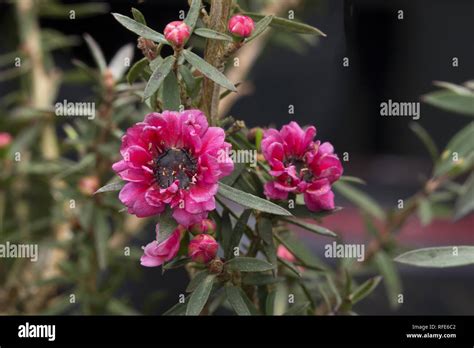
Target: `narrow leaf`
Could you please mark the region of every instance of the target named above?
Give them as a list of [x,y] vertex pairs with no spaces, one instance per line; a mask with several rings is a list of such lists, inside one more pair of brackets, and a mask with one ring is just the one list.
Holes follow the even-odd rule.
[[277,215],[291,216],[291,213],[285,209],[269,201],[245,192],[224,184],[221,182],[219,185],[219,189],[218,194],[230,200],[243,206],[272,214]]
[[133,84],[139,77],[144,70],[148,65],[148,59],[146,58],[142,58],[142,59],[135,63],[130,69],[127,75],[127,81],[129,84]]
[[166,77],[163,83],[163,107],[165,110],[178,111],[181,104],[180,94],[180,90],[178,82],[176,76],[174,72],[170,72]]
[[124,183],[122,182],[117,182],[115,183],[111,183],[104,186],[98,189],[94,194],[105,192],[116,191],[120,190],[124,185]]
[[119,49],[119,51],[115,54],[110,63],[108,67],[116,81],[120,80],[123,76],[129,65],[128,64],[133,60],[134,52],[134,48],[132,44],[127,44]]
[[100,72],[105,72],[106,68],[106,62],[102,51],[96,41],[90,35],[86,33],[85,35],[84,33],[84,38],[91,52],[95,62],[99,68]]
[[349,299],[353,305],[360,301],[371,293],[377,286],[380,282],[382,278],[381,276],[377,276],[368,280],[361,285],[349,296]]
[[384,219],[385,214],[381,207],[369,196],[363,192],[353,187],[346,183],[340,182],[336,182],[333,186],[335,190],[358,207],[372,216],[382,220]]
[[185,59],[205,76],[221,86],[234,92],[237,92],[236,88],[227,78],[227,77],[214,67],[208,63],[200,57],[192,52],[188,50],[184,50],[183,55]]
[[250,257],[238,257],[230,260],[225,263],[229,269],[238,270],[242,272],[261,272],[270,270],[274,268],[274,266],[267,262],[262,260]]
[[416,122],[412,122],[409,126],[412,131],[416,134],[425,146],[428,151],[433,162],[437,161],[439,156],[439,152],[436,145],[434,141],[426,130],[420,125]]
[[462,192],[458,198],[455,205],[455,209],[454,216],[455,220],[459,220],[470,213],[474,210],[474,174],[473,172],[463,185]]
[[469,116],[474,116],[474,93],[468,94],[460,94],[450,90],[443,90],[430,93],[422,97],[423,101],[427,103],[445,110]]
[[[276,29],[288,31],[295,33],[304,34],[311,34],[315,35],[326,36],[327,35],[317,28],[304,23],[293,20],[286,19],[281,17],[274,17],[271,22],[270,26]],[[265,16],[257,13],[243,13],[255,20],[260,20]]]
[[191,295],[186,309],[186,315],[199,315],[207,302],[208,298],[209,298],[216,275],[214,274],[208,274],[199,284]]
[[307,230],[314,233],[324,236],[330,237],[337,238],[337,234],[336,234],[328,229],[318,225],[310,223],[304,222],[304,221],[293,218],[282,218],[282,220]]
[[245,302],[244,297],[245,296],[246,296],[241,289],[235,286],[226,286],[225,289],[227,299],[236,313],[236,314],[240,315],[245,316],[251,315],[251,313]]
[[211,39],[224,41],[228,41],[232,42],[233,38],[229,35],[206,28],[198,28],[193,32],[197,35],[206,38]]
[[115,19],[122,25],[129,30],[142,37],[157,42],[170,45],[163,35],[151,29],[145,25],[134,20],[126,16],[116,13],[112,13]]
[[414,266],[439,268],[452,267],[474,264],[474,246],[447,246],[443,247],[439,247],[425,248],[409,251],[395,258],[396,262],[407,264]]
[[245,41],[250,41],[262,34],[267,28],[271,23],[274,17],[273,15],[268,15],[263,18],[256,23],[255,28],[251,36]]
[[168,74],[170,73],[175,62],[175,58],[173,56],[169,56],[164,59],[162,63],[154,70],[145,88],[143,99],[146,99],[153,95],[156,92],[163,82]]
[[201,8],[202,4],[202,0],[193,0],[190,6],[190,8],[186,17],[184,21],[191,29],[191,33],[194,30],[197,20],[199,16],[199,12]]
[[136,8],[132,8],[131,11],[132,11],[132,15],[135,21],[140,22],[138,23],[145,25],[146,27],[146,21],[143,14],[137,9]]

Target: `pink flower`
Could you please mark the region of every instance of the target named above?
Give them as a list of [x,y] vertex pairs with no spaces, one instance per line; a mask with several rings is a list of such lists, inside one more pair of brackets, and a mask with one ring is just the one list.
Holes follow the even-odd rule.
[[209,219],[204,219],[200,222],[192,225],[189,229],[191,233],[195,235],[204,233],[211,234],[211,235],[215,233],[216,227],[216,223],[213,221]]
[[255,25],[254,26],[254,21],[249,17],[241,15],[236,15],[232,17],[231,17],[228,23],[228,30],[234,35],[239,37],[246,38],[250,36],[254,29]]
[[212,236],[205,234],[199,234],[192,239],[189,244],[188,251],[188,256],[195,262],[201,263],[205,264],[214,259],[217,253],[218,248],[218,244]]
[[277,251],[277,256],[284,260],[291,262],[295,262],[296,260],[295,256],[283,245],[279,245]]
[[167,41],[175,46],[179,47],[183,46],[185,42],[186,42],[190,35],[190,28],[187,24],[182,21],[173,21],[166,26],[164,30],[164,35]]
[[128,212],[139,217],[144,217],[161,214],[168,205],[173,209],[173,217],[178,223],[187,227],[207,217],[208,212],[215,209],[215,195],[218,189],[218,180],[232,172],[234,164],[228,155],[231,145],[226,142],[224,130],[218,127],[209,127],[205,116],[200,110],[189,110],[180,112],[149,113],[143,121],[129,128],[122,139],[121,154],[123,159],[114,164],[113,168],[123,180],[128,182],[121,190],[119,198],[128,208]]
[[[179,225],[168,238],[160,243],[156,240],[155,240],[148,244],[144,248],[144,254],[140,260],[142,265],[148,267],[154,267],[162,265],[165,262],[169,261],[174,258],[177,254],[179,250],[180,245],[180,241],[183,233],[185,231],[184,227]],[[159,238],[159,226],[157,223],[156,228],[157,239]]]
[[5,132],[0,132],[0,149],[3,148],[7,147],[12,141],[12,137],[9,133]]
[[265,132],[261,145],[263,154],[271,168],[270,174],[276,179],[265,184],[265,195],[272,199],[283,200],[287,199],[289,193],[304,194],[305,203],[309,210],[314,211],[334,209],[334,195],[331,189],[331,185],[342,176],[343,168],[331,144],[327,142],[321,144],[320,141],[313,141],[316,131],[315,127],[311,126],[304,130],[295,122],[291,122],[290,124],[283,126],[281,130],[269,129]]

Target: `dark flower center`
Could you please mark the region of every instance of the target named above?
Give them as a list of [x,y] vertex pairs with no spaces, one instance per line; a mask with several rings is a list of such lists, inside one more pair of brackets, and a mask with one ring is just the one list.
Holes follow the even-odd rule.
[[197,161],[189,153],[186,149],[169,148],[155,159],[154,175],[158,184],[161,188],[168,188],[174,181],[179,180],[179,188],[184,189],[188,188],[194,177],[197,172]]
[[296,172],[303,181],[309,182],[313,179],[313,175],[311,171],[307,166],[306,163],[303,159],[295,157],[289,157],[285,159],[284,163],[285,167],[293,165],[294,167],[295,165]]

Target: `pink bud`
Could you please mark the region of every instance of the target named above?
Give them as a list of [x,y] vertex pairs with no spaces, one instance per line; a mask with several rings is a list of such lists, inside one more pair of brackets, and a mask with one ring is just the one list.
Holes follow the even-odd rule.
[[190,232],[194,235],[196,235],[204,233],[212,235],[214,235],[216,229],[216,225],[215,222],[209,219],[203,219],[201,222],[194,224],[189,228]]
[[229,31],[234,35],[239,37],[246,38],[250,36],[254,29],[254,21],[249,17],[241,15],[235,15],[229,20],[228,27]]
[[11,142],[12,141],[12,137],[9,133],[5,132],[0,132],[0,149],[3,148],[7,147]]
[[173,21],[168,24],[164,29],[164,33],[166,40],[176,47],[181,47],[186,42],[190,35],[190,28],[187,24],[182,21]]
[[84,194],[84,195],[89,196],[93,195],[99,188],[100,182],[99,183],[99,178],[96,176],[85,176],[80,179],[78,183],[79,191]]
[[218,245],[214,238],[209,235],[205,234],[199,234],[190,241],[188,249],[188,256],[195,262],[206,264],[210,261],[215,258],[218,249]]

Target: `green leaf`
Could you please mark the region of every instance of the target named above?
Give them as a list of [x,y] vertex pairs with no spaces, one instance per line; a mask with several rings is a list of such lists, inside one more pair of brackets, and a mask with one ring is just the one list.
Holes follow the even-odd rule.
[[182,267],[186,265],[190,262],[190,258],[186,257],[182,258],[176,258],[169,262],[163,265],[163,269],[167,270],[172,269],[174,269]]
[[268,315],[274,315],[275,301],[276,293],[277,293],[275,289],[272,289],[274,290],[269,291],[266,298],[265,303],[265,314]]
[[143,99],[146,99],[153,95],[156,92],[172,69],[175,62],[175,56],[169,56],[164,59],[161,63],[153,72],[145,88]]
[[310,306],[310,303],[308,302],[303,302],[305,303],[297,304],[293,305],[290,309],[286,311],[283,315],[287,316],[302,315],[307,315],[308,310]]
[[[449,173],[457,168],[459,172],[468,169],[474,162],[474,122],[471,123],[458,132],[448,143],[442,155],[441,159],[437,164],[435,170],[435,176],[439,177],[440,176]],[[456,152],[458,161],[455,161],[453,156]]]
[[304,205],[300,205],[296,204],[293,208],[290,208],[293,215],[299,218],[308,218],[316,220],[320,220],[323,218],[336,213],[342,210],[344,208],[340,207],[335,207],[334,209],[325,211],[315,212],[309,211],[307,207]]
[[285,209],[269,201],[245,192],[224,184],[221,181],[219,184],[219,189],[218,193],[219,195],[243,206],[276,215],[291,216],[291,213]]
[[98,189],[94,194],[105,192],[116,191],[120,191],[125,184],[124,182],[114,182],[116,183],[111,183],[104,186]]
[[184,21],[191,29],[191,33],[194,30],[197,20],[199,16],[199,12],[201,8],[202,4],[202,0],[193,0],[190,6],[190,8],[186,17]]
[[134,46],[131,44],[127,44],[119,49],[119,51],[115,54],[110,63],[108,67],[113,76],[116,81],[120,80],[123,76],[128,66],[126,63],[128,58],[128,63],[133,60],[134,52]]
[[95,223],[93,227],[94,233],[94,237],[95,247],[97,255],[99,267],[103,271],[107,266],[107,243],[111,230],[110,226],[105,214],[99,210],[96,211]]
[[226,262],[225,264],[229,269],[236,270],[243,272],[261,272],[271,270],[275,267],[267,262],[262,260],[250,257],[236,257]]
[[135,63],[130,69],[127,75],[127,83],[132,84],[137,80],[144,70],[148,65],[148,59],[146,58],[142,58],[142,59]]
[[456,201],[454,215],[455,220],[459,220],[470,213],[474,210],[474,173],[472,173],[463,185],[462,192]]
[[349,296],[349,300],[350,300],[352,304],[355,304],[363,299],[371,293],[377,286],[380,282],[382,278],[381,276],[377,276],[368,280],[361,285]]
[[336,182],[333,186],[335,190],[345,197],[345,198],[370,215],[379,219],[383,221],[385,214],[381,207],[369,196],[365,193],[353,187],[346,183],[340,182]]
[[236,313],[236,314],[244,316],[252,315],[249,309],[246,304],[246,301],[244,300],[244,296],[246,296],[240,288],[235,286],[226,286],[225,291],[227,299]]
[[196,96],[199,89],[198,90],[199,84],[199,80],[193,76],[192,72],[191,71],[188,67],[184,65],[180,65],[178,69],[179,73],[181,76],[186,86],[186,90],[188,95],[192,97]]
[[70,21],[70,13],[71,9],[74,9],[76,19],[81,19],[92,16],[95,16],[102,13],[107,13],[109,10],[109,4],[102,2],[72,3],[66,3],[62,4],[58,1],[49,1],[47,2],[39,2],[39,14],[41,17],[54,18],[66,18]]
[[284,246],[288,249],[288,251],[296,257],[301,263],[305,267],[317,271],[326,271],[325,267],[321,263],[318,259],[315,258],[311,251],[307,249],[303,243],[293,238],[283,238],[276,234],[275,233],[275,238]]
[[413,122],[409,124],[410,129],[416,134],[425,146],[428,151],[433,162],[437,161],[439,156],[439,152],[436,145],[431,137],[427,131],[420,125],[416,122]]
[[155,42],[159,42],[160,43],[169,45],[168,41],[167,41],[163,35],[151,29],[145,25],[134,20],[126,16],[116,13],[111,13],[117,21],[127,29],[144,38],[149,39]]
[[181,104],[180,93],[180,88],[176,76],[174,72],[170,72],[166,77],[163,83],[163,108],[166,110],[178,111]]
[[307,230],[314,233],[324,236],[330,237],[337,238],[337,234],[336,234],[328,229],[321,226],[315,224],[309,223],[293,218],[282,218],[281,220],[285,221],[289,223]]
[[271,23],[274,17],[273,15],[269,15],[264,17],[255,24],[255,28],[251,36],[245,41],[250,41],[254,39],[263,33]]
[[427,225],[432,221],[433,215],[431,204],[427,199],[422,199],[419,204],[418,209],[418,215],[422,226],[426,226]]
[[402,291],[402,287],[400,277],[393,261],[384,251],[379,251],[375,256],[374,261],[380,273],[383,277],[388,298],[392,308],[399,307],[398,296]]
[[194,34],[205,38],[217,40],[233,42],[233,38],[229,35],[206,28],[199,28],[195,29]]
[[115,298],[111,298],[107,303],[107,310],[109,314],[118,315],[138,315],[141,314],[134,309],[134,308],[127,304]]
[[191,295],[188,302],[186,310],[186,315],[199,315],[207,302],[208,298],[209,298],[216,275],[214,274],[209,274],[202,280]]
[[225,257],[228,258],[230,254],[228,253],[232,253],[232,249],[231,251],[230,246],[232,235],[232,225],[231,223],[229,211],[225,208],[222,214],[221,225],[221,226],[219,239],[221,243],[223,250],[224,248]]
[[278,261],[287,268],[291,271],[296,275],[299,277],[301,277],[301,273],[296,266],[292,263],[282,258],[278,258]]
[[138,23],[145,25],[146,27],[146,21],[143,14],[137,9],[132,7],[131,12],[132,10],[132,15],[135,21],[140,22]]
[[396,262],[407,264],[414,266],[439,268],[452,267],[474,264],[474,246],[447,246],[443,247],[439,247],[425,248],[409,251],[395,258]]
[[193,66],[198,70],[205,76],[223,87],[234,92],[237,91],[235,86],[227,79],[227,77],[214,67],[208,63],[200,57],[192,52],[188,50],[184,50],[183,53],[184,58]]
[[268,260],[272,265],[276,266],[277,261],[276,248],[273,237],[273,227],[272,220],[267,217],[262,215],[258,218],[257,223],[257,230],[259,235],[263,242],[263,250]]
[[107,65],[102,51],[97,43],[88,33],[84,34],[84,38],[92,54],[94,60],[98,67],[101,72],[105,72]]
[[[276,29],[288,31],[295,33],[306,34],[311,34],[315,35],[326,36],[327,35],[317,28],[304,23],[279,17],[274,17],[271,22],[270,26]],[[265,16],[257,13],[243,13],[255,20],[260,20]]]
[[189,283],[185,291],[188,292],[193,292],[197,287],[207,276],[209,274],[207,270],[202,270],[194,275],[194,276]]
[[183,303],[179,302],[165,312],[162,314],[166,316],[169,315],[185,315],[186,313],[186,309],[187,305],[189,302],[190,295],[186,296]]
[[264,285],[274,284],[280,282],[281,280],[280,278],[276,278],[273,274],[267,273],[245,273],[242,277],[242,282],[243,284],[259,286]]
[[366,185],[366,183],[363,179],[356,177],[351,176],[347,176],[343,175],[344,176],[341,176],[339,180],[345,182],[353,183],[362,185]]
[[451,90],[443,90],[430,93],[422,97],[423,101],[429,104],[442,109],[469,116],[474,116],[474,93],[464,94],[457,93]]
[[177,223],[172,216],[172,210],[168,207],[159,217],[159,221],[157,225],[157,227],[159,230],[157,241],[159,243],[160,243],[167,239],[174,232],[178,225]]

